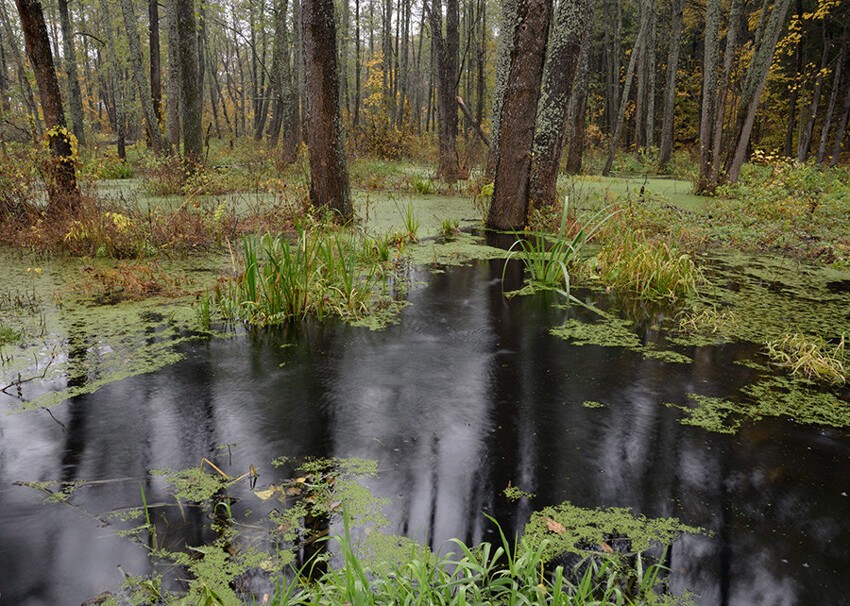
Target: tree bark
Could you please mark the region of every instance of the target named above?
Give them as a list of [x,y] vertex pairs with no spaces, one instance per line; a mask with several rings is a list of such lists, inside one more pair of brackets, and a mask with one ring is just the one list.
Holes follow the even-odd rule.
[[339,89],[333,0],[302,0],[301,26],[304,45],[305,69],[307,89],[307,139],[310,158],[311,183],[310,188],[310,199],[315,206],[333,211],[343,220],[350,220],[353,216],[346,161],[343,144],[339,100]]
[[0,18],[2,18],[4,31],[7,38],[10,42],[9,46],[12,53],[16,68],[16,76],[23,94],[26,105],[30,113],[36,136],[41,135],[41,123],[32,88],[26,73],[26,68],[23,57],[21,53],[12,29],[10,20],[6,11],[5,2],[0,2]]
[[839,161],[843,142],[846,136],[847,125],[850,118],[850,72],[845,80],[844,90],[845,94],[842,106],[841,117],[834,136],[830,166],[833,167],[837,165]]
[[67,0],[58,0],[58,5],[63,42],[64,64],[67,80],[69,96],[69,105],[71,116],[72,130],[81,146],[85,145],[82,99],[81,89],[77,73],[77,63],[73,37],[73,30],[70,19]]
[[77,212],[80,205],[80,195],[76,180],[75,169],[76,160],[66,126],[59,86],[55,71],[48,33],[40,0],[16,0],[24,35],[27,54],[34,71],[39,90],[39,95],[47,131],[48,142],[52,157],[50,172],[46,179],[49,202],[48,212],[64,211]]
[[[123,92],[121,84],[121,78],[114,36],[107,36],[107,47],[109,55],[109,81],[112,92],[114,111],[114,124],[118,157],[122,160],[126,159],[126,135],[125,128],[126,122],[123,101]],[[103,21],[108,24],[111,22],[108,4],[108,0],[100,0]]]
[[486,172],[489,180],[494,178],[499,155],[500,139],[500,125],[512,54],[514,41],[513,33],[516,26],[519,0],[503,0],[502,5],[502,21],[496,66],[495,83],[492,109],[491,130],[491,141]]
[[508,74],[502,106],[499,140],[500,149],[495,173],[494,188],[486,226],[493,229],[516,230],[525,228],[529,205],[529,183],[536,118],[553,4],[548,0],[518,0],[516,19],[510,31],[513,38]]
[[202,101],[198,68],[197,31],[193,0],[174,0],[177,5],[177,31],[179,47],[181,86],[180,94],[181,120],[183,139],[183,153],[189,167],[193,168],[202,163]]
[[557,179],[565,137],[567,122],[567,111],[573,90],[573,85],[582,47],[586,44],[591,6],[590,0],[561,0],[550,35],[540,98],[537,112],[529,190],[530,204],[548,205],[555,202]]
[[586,117],[590,70],[589,69],[590,50],[589,45],[585,45],[580,60],[580,66],[573,92],[573,109],[570,114],[571,120],[569,149],[565,167],[565,172],[569,174],[579,174],[582,169],[582,163],[585,144]]
[[714,122],[712,140],[712,157],[709,181],[716,186],[720,179],[721,154],[723,146],[723,127],[725,120],[726,104],[734,57],[737,44],[737,34],[741,18],[742,0],[732,0],[730,9],[730,13],[724,57],[723,70],[716,100],[717,107],[714,112]]
[[833,119],[844,68],[847,55],[848,43],[848,35],[850,32],[850,10],[845,17],[845,23],[843,29],[840,49],[838,55],[833,77],[832,89],[830,95],[827,111],[822,127],[820,140],[817,155],[817,163],[823,163],[825,158],[827,142]]

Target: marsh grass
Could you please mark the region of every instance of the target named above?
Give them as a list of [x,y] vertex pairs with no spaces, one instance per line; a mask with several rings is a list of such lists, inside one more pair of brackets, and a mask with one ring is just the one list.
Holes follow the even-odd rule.
[[236,271],[236,276],[217,286],[213,294],[213,301],[218,312],[228,321],[240,320],[254,325],[269,325],[312,316],[321,320],[328,317],[359,319],[387,305],[390,287],[395,282],[389,242],[357,235],[353,231],[320,225],[313,230],[297,225],[295,237],[265,235],[244,238],[240,261],[241,269]]
[[790,369],[792,374],[800,375],[809,379],[834,385],[845,385],[847,380],[845,345],[845,339],[843,335],[837,344],[832,344],[820,337],[809,337],[801,333],[787,334],[780,339],[768,342],[766,346],[767,352],[774,364]]
[[485,542],[471,547],[457,538],[450,541],[457,551],[438,558],[421,558],[414,555],[407,562],[380,573],[381,567],[374,568],[359,556],[356,544],[351,537],[348,519],[344,514],[344,534],[334,539],[342,558],[341,565],[331,570],[312,585],[307,586],[288,603],[363,606],[399,604],[439,604],[455,606],[478,604],[533,604],[559,606],[674,603],[682,603],[678,598],[657,593],[665,583],[661,577],[665,569],[660,563],[644,567],[641,557],[637,555],[635,567],[627,571],[613,560],[588,557],[580,560],[575,567],[551,566],[543,556],[549,543],[545,540],[533,549],[521,550],[516,544],[512,545],[498,525],[499,544]]
[[[570,294],[570,267],[577,263],[584,246],[597,234],[604,224],[613,216],[612,212],[604,208],[593,214],[589,220],[582,225],[570,220],[569,201],[565,200],[557,233],[553,236],[538,232],[530,233],[517,239],[508,252],[507,259],[519,258],[524,264],[530,285],[534,287],[554,290],[571,301],[578,302],[576,298]],[[502,278],[504,282],[506,263]]]
[[694,296],[700,286],[707,281],[702,272],[689,255],[682,252],[674,245],[661,240],[645,237],[641,232],[626,230],[619,241],[610,240],[604,245],[595,259],[596,267],[603,282],[614,288],[633,292],[645,299],[667,299],[676,300]]

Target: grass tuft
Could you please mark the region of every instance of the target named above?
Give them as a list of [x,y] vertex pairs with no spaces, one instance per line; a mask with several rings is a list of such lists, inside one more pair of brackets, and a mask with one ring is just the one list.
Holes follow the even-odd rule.
[[766,343],[767,352],[772,361],[779,366],[789,368],[792,374],[801,375],[809,379],[836,385],[844,385],[847,381],[847,372],[845,364],[845,340],[843,335],[837,345],[833,345],[820,337],[809,337],[800,333],[786,335],[780,339]]

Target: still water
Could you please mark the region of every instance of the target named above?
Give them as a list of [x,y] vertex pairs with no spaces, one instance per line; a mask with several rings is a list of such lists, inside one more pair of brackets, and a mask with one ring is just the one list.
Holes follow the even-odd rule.
[[[473,541],[496,539],[484,513],[495,515],[510,535],[520,530],[531,510],[569,500],[580,507],[618,506],[653,517],[671,516],[713,532],[713,536],[684,536],[672,546],[672,588],[695,592],[698,604],[836,604],[845,599],[850,559],[850,437],[846,430],[803,426],[782,417],[744,424],[736,435],[719,435],[679,424],[681,412],[663,403],[685,403],[687,393],[726,396],[745,383],[752,371],[733,362],[750,357],[754,348],[745,344],[686,350],[692,364],[671,364],[618,348],[577,347],[549,334],[549,329],[582,311],[555,307],[550,294],[504,299],[501,260],[433,272],[418,271],[399,324],[379,331],[340,325],[316,325],[188,342],[182,361],[157,372],[116,382],[51,409],[0,415],[0,605],[74,605],[121,584],[122,574],[149,574],[150,564],[144,549],[72,507],[44,504],[37,490],[12,484],[20,480],[100,480],[74,496],[74,502],[96,516],[139,504],[141,482],[151,503],[168,498],[145,479],[149,469],[196,467],[204,456],[239,474],[253,464],[261,470],[260,484],[280,480],[267,463],[278,455],[360,457],[377,460],[380,472],[366,483],[379,496],[393,499],[385,511],[394,530],[441,549],[451,536]],[[509,503],[501,493],[509,483],[536,494],[532,502]],[[199,525],[188,524],[171,541],[200,542]],[[589,400],[605,402],[605,408],[584,408]],[[512,266],[508,279],[518,282],[520,268]]]

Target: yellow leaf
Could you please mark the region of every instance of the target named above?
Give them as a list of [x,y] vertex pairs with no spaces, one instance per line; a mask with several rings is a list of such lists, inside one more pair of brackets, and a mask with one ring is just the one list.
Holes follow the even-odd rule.
[[268,489],[255,492],[256,496],[263,500],[267,500],[273,497],[277,491],[277,488],[272,484]]

